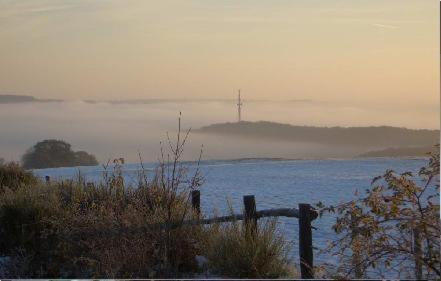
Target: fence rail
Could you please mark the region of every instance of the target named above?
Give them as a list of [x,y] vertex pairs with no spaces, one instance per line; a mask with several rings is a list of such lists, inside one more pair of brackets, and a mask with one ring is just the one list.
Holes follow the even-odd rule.
[[[256,212],[256,216],[258,219],[266,217],[282,217],[299,218],[299,210],[294,208],[279,208],[277,209],[269,209],[261,210]],[[216,223],[229,222],[241,220],[245,220],[245,215],[241,214],[235,214],[233,215],[216,217],[204,219],[188,221],[188,223],[203,224],[209,224]]]

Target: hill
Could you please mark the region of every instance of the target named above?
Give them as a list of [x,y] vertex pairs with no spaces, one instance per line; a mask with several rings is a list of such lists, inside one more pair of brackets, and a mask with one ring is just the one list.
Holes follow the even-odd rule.
[[20,95],[0,95],[0,103],[16,103],[29,102],[33,102],[38,100],[36,98],[32,96]]
[[424,146],[422,147],[407,147],[389,148],[381,150],[371,151],[361,154],[357,157],[428,157],[428,153],[430,152],[434,152],[438,149],[434,146]]
[[223,123],[206,126],[196,130],[197,133],[206,134],[212,134],[241,137],[278,140],[298,142],[309,142],[336,145],[344,145],[374,147],[391,147],[414,146],[432,146],[439,143],[440,135],[440,130],[414,129],[401,128],[388,126],[368,127],[328,127],[298,126],[264,121],[254,122],[248,122],[242,121],[233,123]]
[[32,96],[24,95],[0,95],[0,104],[22,103],[31,102],[58,102],[63,100],[53,99],[40,99]]

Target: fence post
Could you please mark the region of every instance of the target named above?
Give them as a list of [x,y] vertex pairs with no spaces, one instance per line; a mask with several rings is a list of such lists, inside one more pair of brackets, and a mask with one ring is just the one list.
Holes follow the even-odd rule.
[[418,281],[422,279],[422,265],[421,261],[422,255],[422,250],[420,233],[419,229],[415,228],[413,231],[413,248],[415,263],[415,277]]
[[310,279],[314,278],[313,267],[313,255],[312,240],[311,217],[311,207],[309,204],[301,203],[299,206],[299,250],[300,256],[301,278],[304,279]]
[[244,217],[245,225],[250,228],[253,232],[257,232],[257,215],[255,199],[254,195],[248,195],[243,197],[243,199],[245,210],[245,215]]
[[359,250],[360,245],[358,239],[358,222],[356,217],[352,215],[351,216],[351,229],[352,249],[352,264],[354,268],[355,276],[356,279],[360,279],[363,278],[363,271],[361,267],[361,258]]
[[193,209],[196,213],[198,216],[200,213],[200,191],[198,190],[192,190],[191,193],[191,200]]

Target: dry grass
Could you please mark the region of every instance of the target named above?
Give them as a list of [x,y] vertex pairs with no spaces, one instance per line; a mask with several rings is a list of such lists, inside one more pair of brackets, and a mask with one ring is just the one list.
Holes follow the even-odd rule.
[[284,240],[283,236],[276,232],[276,220],[260,220],[256,232],[238,222],[213,225],[208,231],[207,239],[204,243],[205,247],[204,251],[208,260],[208,269],[212,272],[224,276],[235,278],[267,278],[298,277],[294,269],[290,264],[287,256],[289,251],[289,244]]
[[[200,227],[171,227],[178,225],[191,216],[186,192],[175,194],[152,185],[148,188],[118,190],[101,186],[85,186],[77,182],[62,182],[49,184],[41,183],[31,186],[23,186],[13,190],[6,188],[0,199],[0,236],[1,254],[12,256],[20,249],[20,254],[31,260],[27,269],[18,276],[3,276],[8,277],[81,277],[90,278],[101,277],[114,278],[157,277],[179,276],[179,272],[191,272],[197,270],[194,258],[196,254],[196,242]],[[154,226],[159,224],[166,226],[159,228]]]
[[24,185],[33,184],[37,182],[37,180],[31,172],[26,171],[20,167],[18,163],[12,162],[6,163],[0,162],[0,193],[4,188],[15,189],[19,187],[19,186]]

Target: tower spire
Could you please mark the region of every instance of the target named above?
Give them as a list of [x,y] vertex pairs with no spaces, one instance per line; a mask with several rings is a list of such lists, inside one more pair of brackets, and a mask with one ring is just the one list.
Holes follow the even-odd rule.
[[240,91],[241,93],[241,89],[239,89],[238,92],[238,101],[237,105],[238,109],[238,122],[241,122],[241,111],[242,105],[241,96]]

